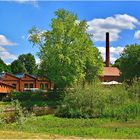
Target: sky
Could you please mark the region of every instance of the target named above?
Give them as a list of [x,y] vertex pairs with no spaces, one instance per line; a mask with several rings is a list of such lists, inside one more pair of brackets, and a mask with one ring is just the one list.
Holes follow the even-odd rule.
[[42,30],[50,30],[51,19],[54,18],[54,12],[58,9],[62,8],[70,11],[77,14],[79,20],[86,20],[88,25],[87,33],[93,34],[92,40],[94,45],[99,49],[104,59],[105,55],[105,33],[108,32],[110,33],[110,44],[111,62],[113,63],[120,55],[126,45],[134,44],[135,43],[140,44],[140,1],[80,1],[41,1],[31,0],[33,1],[25,0],[18,0],[12,1],[0,1],[0,57],[5,63],[9,64],[13,61],[18,58],[18,56],[22,54],[31,53],[35,56],[37,63],[39,63],[39,59],[37,56],[37,52],[40,50],[36,47],[33,47],[31,43],[27,40],[29,35],[28,32],[31,28],[35,26]]

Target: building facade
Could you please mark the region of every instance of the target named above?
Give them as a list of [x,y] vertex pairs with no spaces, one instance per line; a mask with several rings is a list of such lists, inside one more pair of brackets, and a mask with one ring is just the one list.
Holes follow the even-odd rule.
[[0,81],[0,94],[5,94],[9,93],[14,90],[14,86],[4,83],[5,82]]
[[15,91],[18,91],[16,92],[21,91],[19,92],[28,91],[33,91],[31,90],[38,91],[46,91],[54,87],[53,86],[53,85],[49,80],[45,79],[40,79],[31,75],[27,74],[21,74],[15,75],[8,73],[6,73],[1,76],[1,80],[5,83],[13,86]]
[[120,73],[119,69],[115,67],[104,67],[103,70],[102,74],[99,76],[100,81],[105,82],[115,81],[119,81]]

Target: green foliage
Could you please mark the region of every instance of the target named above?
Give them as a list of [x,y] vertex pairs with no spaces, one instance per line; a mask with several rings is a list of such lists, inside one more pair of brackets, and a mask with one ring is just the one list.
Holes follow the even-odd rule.
[[39,92],[41,93],[27,92],[22,93],[24,92],[14,92],[11,94],[11,98],[14,100],[25,101],[29,99],[33,101],[37,101],[41,100],[39,101],[46,100],[47,99],[47,95],[48,94],[44,93]]
[[138,103],[130,102],[132,103],[128,103],[123,105],[119,105],[114,107],[115,106],[111,107],[106,107],[106,108],[103,113],[103,116],[109,118],[113,119],[114,118],[118,120],[124,121],[128,121],[128,119],[134,119],[140,115],[140,104]]
[[21,106],[26,108],[27,109],[31,110],[33,106],[56,106],[57,102],[57,99],[55,99],[49,98],[47,93],[43,93],[39,92],[41,93],[26,92],[22,93],[24,92],[14,92],[11,94],[11,98],[14,100],[18,100],[20,102]]
[[0,107],[0,125],[3,125],[1,126],[5,125],[5,121],[2,115],[3,113],[3,109],[4,108]]
[[36,65],[34,56],[30,53],[26,54],[23,54],[19,56],[17,60],[14,60],[11,64],[11,70],[13,74],[26,73],[32,74],[36,74],[37,72],[37,66]]
[[14,113],[16,123],[19,125],[20,128],[22,126],[24,121],[25,121],[26,117],[24,116],[27,115],[27,111],[25,114],[25,111],[21,106],[18,100],[14,100],[12,103],[12,107],[13,106],[15,110]]
[[25,67],[21,62],[20,60],[14,60],[11,64],[11,70],[13,74],[26,73],[27,72]]
[[116,59],[115,65],[121,70],[123,79],[127,80],[131,80],[130,81],[134,79],[136,76],[137,78],[140,77],[140,45],[134,44],[132,45],[127,45],[124,50],[122,54],[121,53],[121,57],[117,60]]
[[105,99],[103,95],[102,97],[103,92],[101,92],[98,90],[99,86],[97,83],[96,86],[88,86],[84,88],[80,87],[77,87],[69,92],[69,91],[66,93],[64,98],[56,113],[57,116],[65,117],[76,118],[90,118],[101,117],[102,113],[102,112],[104,109],[104,101]]
[[87,33],[86,28],[87,30],[87,25],[85,21],[79,21],[76,15],[70,12],[63,9],[60,9],[55,12],[55,18],[52,19],[51,27],[51,31],[41,31],[36,28],[34,28],[29,32],[30,36],[29,40],[35,44],[39,45],[40,49],[39,55],[41,60],[40,68],[42,69],[41,74],[42,76],[46,76],[54,83],[56,87],[60,88],[64,88],[68,86],[70,86],[77,83],[77,82],[84,81],[92,82],[93,79],[101,72],[103,65],[101,56],[98,50],[94,47],[91,39],[89,34]]
[[[138,91],[139,86],[137,86],[133,85],[133,86],[126,89],[126,85],[119,85],[115,87],[104,87],[98,83],[93,83],[93,85],[87,85],[83,88],[79,87],[69,91],[65,94],[64,99],[61,101],[59,106],[56,112],[56,115],[61,117],[80,118],[94,118],[101,117],[99,118],[105,117],[113,119],[117,119],[121,120],[126,121],[129,119],[133,119],[138,116],[140,115],[140,110],[139,106],[140,106],[139,102],[135,102],[140,98],[135,94],[134,93],[130,96],[132,90],[137,91]],[[132,98],[134,94],[136,98]],[[137,94],[140,92],[136,92]]]
[[130,87],[129,85],[128,91],[129,97],[135,101],[138,102],[136,101],[140,102],[140,81],[138,81],[134,80],[132,85]]
[[16,124],[20,127],[21,127],[23,123],[26,119],[26,118],[30,116],[30,113],[26,110],[23,108],[21,106],[18,100],[13,100],[11,103],[4,106],[0,107],[0,116],[1,124],[5,126],[5,124],[10,123],[16,122]]
[[31,74],[35,74],[36,72],[36,64],[34,56],[30,53],[26,54],[23,54],[18,57],[18,58],[25,67],[26,71],[27,71],[27,73]]
[[10,72],[11,71],[10,66],[5,64],[3,60],[0,58],[0,73],[5,72]]

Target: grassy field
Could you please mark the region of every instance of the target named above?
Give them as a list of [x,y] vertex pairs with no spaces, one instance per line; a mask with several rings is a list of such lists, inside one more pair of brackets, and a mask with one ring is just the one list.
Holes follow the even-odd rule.
[[34,139],[50,139],[61,138],[63,138],[57,135],[48,135],[40,133],[35,134],[35,133],[20,132],[14,131],[0,131],[0,139],[29,139],[27,138]]
[[19,125],[14,124],[10,124],[5,126],[1,126],[0,136],[2,132],[3,134],[4,132],[4,137],[2,138],[49,138],[72,137],[70,136],[75,137],[96,138],[134,138],[140,138],[140,118],[138,118],[132,121],[132,120],[127,122],[123,122],[115,120],[105,119],[67,119],[55,117],[53,115],[49,115],[47,116],[33,117],[26,120],[22,127],[17,126]]

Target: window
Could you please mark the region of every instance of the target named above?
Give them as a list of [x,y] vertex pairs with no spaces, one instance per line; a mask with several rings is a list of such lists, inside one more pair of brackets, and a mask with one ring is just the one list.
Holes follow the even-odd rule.
[[13,88],[16,89],[16,84],[11,84],[15,87]]
[[28,88],[28,84],[26,82],[24,85],[24,88]]
[[30,84],[30,88],[33,88],[33,84]]
[[48,84],[45,84],[45,88],[48,89]]
[[44,84],[42,82],[40,85],[40,89],[43,90],[44,90]]

